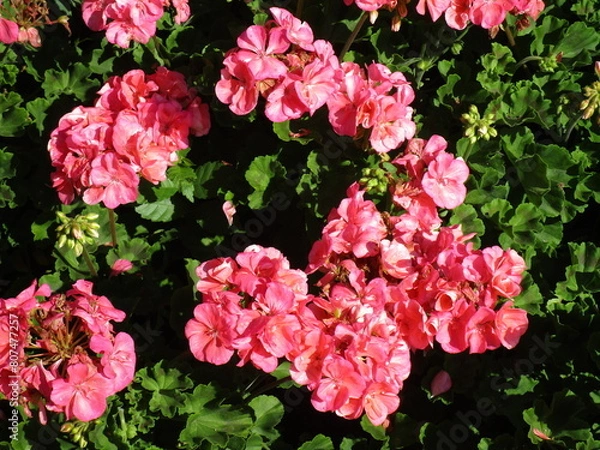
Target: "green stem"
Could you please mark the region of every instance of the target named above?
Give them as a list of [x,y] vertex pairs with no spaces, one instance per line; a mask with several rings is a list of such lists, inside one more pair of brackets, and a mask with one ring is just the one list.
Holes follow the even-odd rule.
[[254,398],[277,387],[282,384],[288,382],[292,380],[291,376],[288,376],[281,379],[273,381],[273,382],[267,384],[261,388],[257,389],[253,394],[252,392],[251,398]]
[[115,214],[113,209],[108,209],[109,221],[109,225],[112,243],[112,246],[115,247],[117,246],[117,242],[116,223]]
[[84,246],[83,249],[82,255],[89,269],[92,276],[92,277],[96,277],[99,275],[98,274],[92,262],[89,254],[86,248]]
[[342,61],[345,54],[347,52],[357,36],[360,30],[364,24],[369,14],[368,12],[363,12],[363,13],[351,34],[348,38],[341,51],[339,55],[339,60]]
[[504,28],[505,33],[509,42],[510,46],[515,47],[516,45],[516,43],[514,37],[510,28],[507,24]]
[[515,66],[515,71],[521,66],[531,61],[536,61],[543,60],[543,58],[539,56],[527,56],[518,62]]
[[303,11],[305,0],[298,0],[295,15],[298,19],[300,19]]
[[463,155],[462,156],[464,161],[467,162],[472,150],[474,146],[474,144],[469,138],[469,143]]
[[570,135],[574,129],[575,125],[583,118],[583,114],[580,115],[572,121],[563,139],[563,143],[567,143],[570,137]]

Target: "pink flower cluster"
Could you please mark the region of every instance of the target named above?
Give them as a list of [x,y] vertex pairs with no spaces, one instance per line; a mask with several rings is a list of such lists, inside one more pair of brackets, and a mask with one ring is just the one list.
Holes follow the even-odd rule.
[[[419,14],[424,15],[428,12],[431,17],[436,22],[443,13],[448,26],[455,29],[463,29],[470,23],[489,29],[499,26],[509,13],[519,17],[518,26],[523,29],[529,25],[529,18],[536,19],[545,7],[543,0],[419,0],[416,9]],[[375,14],[380,9],[385,9],[396,12],[393,22],[393,29],[398,30],[401,18],[406,17],[407,13],[406,5],[408,0],[343,0],[346,5],[356,4],[361,10]]]
[[92,294],[92,282],[78,280],[66,294],[52,294],[48,285],[37,286],[36,281],[16,297],[0,300],[0,391],[13,402],[21,404],[30,417],[32,406],[38,409],[41,423],[47,423],[47,411],[63,412],[68,420],[75,418],[82,421],[94,420],[103,414],[107,406],[106,399],[126,387],[134,378],[136,356],[133,340],[129,334],[122,332],[115,334],[111,321],[121,322],[125,317],[125,313],[116,309],[106,297]]
[[87,26],[94,31],[105,31],[108,41],[123,48],[128,48],[131,41],[146,44],[156,32],[156,25],[164,13],[164,9],[172,6],[176,9],[175,23],[180,24],[186,21],[190,15],[189,0],[84,0],[82,7],[83,19]]
[[[287,259],[276,249],[251,246],[234,258],[218,258],[203,263],[197,268],[198,288],[203,300],[184,330],[196,359],[222,365],[238,353],[240,366],[249,362],[265,372],[273,372],[282,357],[291,362],[290,374],[294,381],[312,390],[311,402],[318,411],[333,411],[344,418],[356,418],[365,413],[373,425],[385,424],[388,416],[400,406],[399,392],[411,369],[410,352],[433,347],[436,343],[447,353],[480,353],[500,347],[514,348],[528,327],[526,311],[514,307],[512,299],[520,293],[525,263],[516,252],[495,247],[476,250],[468,240],[474,235],[463,235],[460,226],[442,227],[437,208],[454,208],[464,201],[468,169],[463,160],[445,152],[446,141],[437,135],[426,141],[417,138],[409,141],[403,155],[393,161],[401,175],[392,188],[393,201],[403,212],[398,216],[380,212],[356,183],[352,185],[338,207],[330,213],[320,240],[313,245],[306,271],[290,269]],[[317,284],[319,295],[308,294],[307,275],[318,271],[323,274]]]
[[373,63],[365,70],[357,64],[349,62],[340,63],[329,42],[314,39],[312,30],[308,24],[299,20],[286,10],[274,7],[269,10],[274,18],[263,26],[252,25],[237,38],[238,47],[228,52],[216,90],[217,99],[229,106],[232,112],[239,115],[247,114],[256,107],[261,96],[266,100],[265,114],[272,122],[281,122],[299,118],[306,113],[313,115],[321,106],[328,105],[330,123],[338,134],[355,137],[364,136],[366,130],[370,130],[370,144],[377,152],[384,153],[396,148],[405,140],[414,136],[416,126],[412,120],[413,109],[408,105],[414,100],[414,92],[401,72],[393,73],[383,65]]
[[166,179],[166,169],[178,160],[177,151],[187,148],[189,144],[189,134],[200,136],[207,134],[210,127],[210,119],[207,105],[202,103],[194,89],[189,89],[182,74],[160,66],[154,74],[148,76],[141,70],[128,71],[123,77],[112,77],[99,91],[100,96],[93,107],[80,106],[62,117],[57,128],[52,132],[48,147],[53,167],[52,181],[61,201],[67,205],[79,194],[88,205],[103,202],[106,207],[113,209],[122,204],[134,202],[137,198],[140,176],[155,184]]

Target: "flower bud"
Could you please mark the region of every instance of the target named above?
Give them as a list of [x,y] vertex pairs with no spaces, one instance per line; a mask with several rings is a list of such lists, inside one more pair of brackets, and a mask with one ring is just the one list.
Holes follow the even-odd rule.
[[448,391],[452,386],[452,381],[450,375],[445,370],[441,370],[436,374],[432,380],[431,385],[431,395],[434,397],[442,394]]

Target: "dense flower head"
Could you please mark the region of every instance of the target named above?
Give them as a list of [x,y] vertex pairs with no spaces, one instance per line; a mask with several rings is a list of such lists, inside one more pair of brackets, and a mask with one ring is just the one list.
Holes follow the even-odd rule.
[[106,31],[107,41],[127,49],[132,41],[146,44],[155,35],[157,23],[164,14],[164,9],[171,6],[176,10],[175,23],[180,24],[188,20],[190,13],[188,0],[142,0],[84,0],[82,7],[82,13],[84,21],[88,27],[94,31]]
[[[383,425],[400,404],[399,393],[411,370],[410,352],[438,346],[447,353],[480,353],[500,347],[514,348],[528,327],[527,312],[514,306],[513,299],[520,294],[525,262],[514,250],[505,250],[496,246],[476,250],[470,240],[474,234],[463,234],[460,225],[443,226],[437,209],[458,207],[465,200],[465,184],[469,171],[463,160],[446,152],[447,142],[440,136],[432,136],[429,140],[411,139],[400,156],[393,160],[398,172],[390,181],[395,213],[381,212],[356,182],[349,187],[343,200],[329,214],[320,239],[313,245],[305,271],[291,269],[288,260],[276,249],[253,245],[233,258],[218,258],[204,262],[196,269],[197,287],[203,298],[185,329],[192,353],[200,360],[223,365],[237,355],[238,365],[249,363],[266,372],[273,372],[282,358],[290,362],[290,375],[294,381],[312,391],[311,402],[318,411],[331,411],[351,420],[365,414],[374,425]],[[434,396],[451,388],[448,377],[434,380]],[[320,273],[315,294],[308,291],[307,274]],[[384,72],[380,72],[382,84],[395,81]]]
[[106,297],[94,294],[92,282],[79,280],[64,294],[53,294],[47,285],[38,286],[36,281],[15,298],[0,299],[0,315],[2,319],[0,329],[0,390],[5,396],[10,397],[14,383],[18,383],[20,392],[18,400],[29,416],[33,407],[37,408],[41,422],[46,424],[48,411],[63,412],[68,420],[73,419],[88,421],[96,419],[103,414],[107,406],[106,399],[131,383],[135,370],[136,358],[133,340],[129,334],[123,332],[115,333],[112,322],[121,322],[126,315],[114,307]]
[[190,134],[200,136],[207,134],[210,127],[210,119],[207,105],[201,102],[194,89],[188,87],[182,74],[159,66],[154,74],[147,75],[142,70],[132,70],[120,77],[111,77],[98,92],[99,97],[93,107],[79,106],[61,118],[57,128],[52,132],[48,148],[55,171],[52,175],[53,185],[63,203],[69,204],[79,195],[88,204],[102,203],[109,208],[113,209],[122,204],[132,203],[137,199],[140,177],[156,184],[166,179],[166,170],[178,160],[177,152],[188,147]]
[[320,108],[326,105],[329,111],[329,120],[337,134],[360,138],[369,133],[369,145],[378,153],[387,153],[414,136],[416,126],[412,119],[413,109],[409,106],[414,99],[414,92],[403,74],[399,72],[392,73],[386,66],[374,63],[364,68],[354,63],[340,63],[329,41],[315,40],[310,26],[282,8],[270,8],[273,19],[264,25],[251,25],[237,39],[238,47],[229,51],[224,59],[221,77],[215,88],[218,99],[229,106],[231,111],[239,115],[246,115],[257,107],[260,98],[265,99],[265,114],[272,122],[281,122],[299,118],[306,114],[312,115]]
[[[545,7],[543,0],[418,0],[416,7],[417,13],[421,15],[429,15],[435,23],[443,14],[449,27],[456,29],[464,29],[470,22],[485,29],[493,29],[503,23],[507,15],[511,14],[518,17],[517,27],[522,28],[527,27],[530,18],[535,20]],[[346,5],[354,3],[362,10],[370,13],[372,20],[377,17],[377,10],[384,9],[395,12],[392,22],[393,29],[397,31],[401,19],[407,15],[406,8],[407,0],[343,0]]]

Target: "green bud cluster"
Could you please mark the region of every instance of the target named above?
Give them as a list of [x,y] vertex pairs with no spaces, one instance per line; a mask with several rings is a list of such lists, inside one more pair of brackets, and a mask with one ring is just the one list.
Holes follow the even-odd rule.
[[73,249],[76,255],[79,256],[83,253],[84,245],[93,243],[99,236],[98,230],[100,226],[96,221],[100,215],[92,213],[78,215],[73,218],[70,218],[60,211],[56,213],[61,224],[57,227],[58,247],[61,248],[66,245],[68,248]]
[[[580,108],[583,112],[582,119],[587,119],[591,118],[594,113],[600,106],[600,81],[596,81],[590,86],[584,86],[584,95],[586,98],[580,103]],[[598,119],[600,125],[600,116]]]
[[543,72],[554,73],[557,68],[558,68],[559,64],[559,62],[561,58],[556,55],[552,55],[541,59],[539,63],[540,68]]
[[482,119],[476,105],[470,105],[469,112],[462,115],[461,119],[467,126],[465,129],[464,135],[469,139],[471,143],[474,143],[480,139],[488,140],[493,137],[497,137],[497,130],[492,127],[494,120],[494,115],[490,113],[486,114]]
[[365,190],[370,193],[383,194],[387,191],[389,183],[388,176],[388,172],[384,168],[380,167],[374,168],[364,168],[362,171],[362,176],[359,181],[360,184],[365,187]]
[[61,426],[60,431],[66,434],[69,434],[71,439],[73,443],[78,444],[80,448],[87,448],[88,442],[85,436],[87,435],[89,427],[93,422],[69,421],[71,422],[66,422]]

